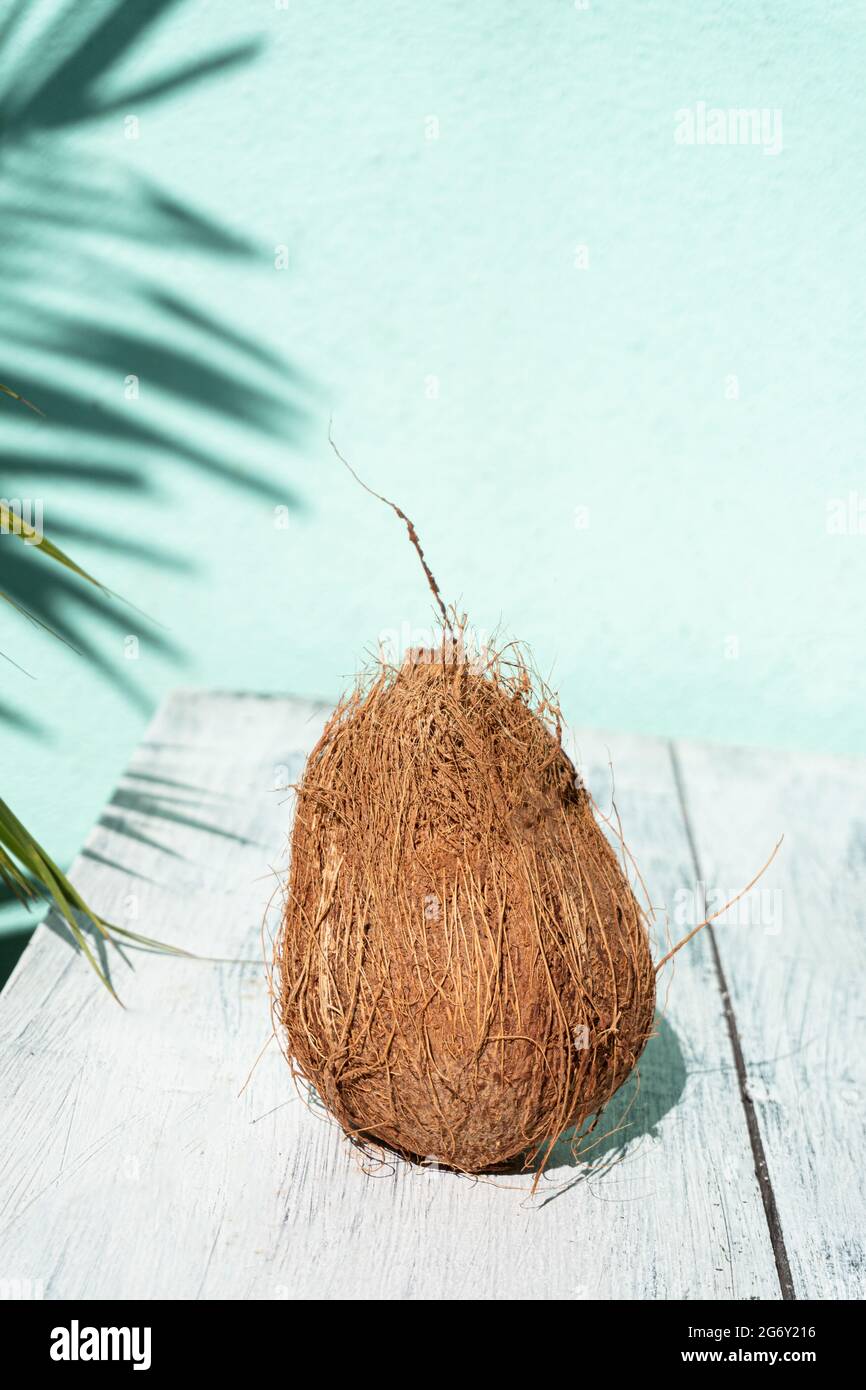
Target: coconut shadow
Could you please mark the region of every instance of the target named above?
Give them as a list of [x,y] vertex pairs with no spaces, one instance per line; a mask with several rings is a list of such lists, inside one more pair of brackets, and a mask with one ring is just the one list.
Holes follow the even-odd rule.
[[687,1074],[684,1056],[675,1030],[667,1019],[656,1014],[653,1035],[647,1043],[636,1070],[615,1094],[594,1125],[590,1122],[566,1131],[559,1138],[544,1166],[545,1174],[560,1168],[583,1169],[587,1172],[623,1152],[642,1138],[656,1136],[658,1125],[666,1114],[675,1107],[684,1091]]

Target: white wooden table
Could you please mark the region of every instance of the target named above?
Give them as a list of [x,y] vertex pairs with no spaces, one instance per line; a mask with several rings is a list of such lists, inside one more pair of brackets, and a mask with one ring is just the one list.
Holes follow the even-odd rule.
[[[751,923],[704,931],[664,974],[658,1035],[648,1045],[629,1122],[577,1165],[563,1147],[533,1198],[529,1178],[471,1179],[392,1162],[368,1174],[335,1124],[300,1101],[273,1041],[240,1092],[270,1034],[260,927],[288,857],[289,783],[297,777],[326,716],[327,707],[291,699],[181,691],[163,704],[74,867],[73,880],[105,917],[202,954],[253,963],[205,963],[130,951],[107,960],[126,1010],[114,1004],[52,916],[38,928],[0,999],[0,1280],[37,1281],[48,1298],[694,1298],[862,1297],[864,1293],[864,943],[866,939],[866,764],[582,732],[574,736],[579,766],[602,807],[610,806],[610,756],[625,835],[675,939],[695,920],[695,880],[728,894],[743,886],[784,831],[781,854],[749,899]],[[609,1131],[626,1106],[618,1096],[605,1117]]]

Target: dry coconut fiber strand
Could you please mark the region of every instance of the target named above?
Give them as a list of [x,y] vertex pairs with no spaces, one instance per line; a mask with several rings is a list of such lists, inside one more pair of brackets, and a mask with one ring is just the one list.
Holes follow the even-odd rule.
[[540,1172],[559,1135],[599,1114],[634,1068],[653,1029],[656,978],[646,916],[595,816],[592,800],[562,746],[560,710],[518,647],[469,659],[462,625],[446,610],[409,518],[389,502],[408,528],[440,610],[440,633],[430,648],[413,650],[399,667],[379,662],[340,703],[310,756],[297,791],[288,886],[275,951],[275,1013],[294,1066],[353,1139],[384,1146],[410,1158],[476,1174],[519,1162]]

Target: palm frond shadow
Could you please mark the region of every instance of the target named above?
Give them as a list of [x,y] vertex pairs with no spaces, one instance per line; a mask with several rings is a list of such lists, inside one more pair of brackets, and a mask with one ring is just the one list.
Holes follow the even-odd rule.
[[122,864],[117,860],[85,846],[80,852],[81,857],[106,868],[123,873],[125,877],[142,882],[156,885],[156,880],[145,874]]
[[[77,918],[80,929],[86,938],[88,946],[98,963],[101,971],[110,988],[114,991],[115,983],[113,967],[119,961],[131,971],[135,969],[133,955],[123,941],[113,937],[110,952],[105,938],[96,931],[83,915],[78,914]],[[44,926],[70,950],[70,958],[82,955],[82,948],[70,933],[66,924],[56,909],[51,908],[44,920]]]
[[[0,591],[7,594],[38,622],[49,628],[82,655],[102,677],[145,713],[151,704],[130,673],[131,663],[110,660],[85,629],[83,619],[95,617],[114,632],[119,644],[130,629],[130,610],[74,576],[46,563],[42,557],[18,544],[15,549],[6,545],[0,551]],[[147,642],[154,650],[178,661],[183,659],[181,648],[169,635],[152,628],[148,631]]]
[[[125,82],[116,73],[156,26],[188,0],[90,0],[87,6],[64,0],[37,36],[25,35],[26,7],[14,7],[0,24],[0,210],[5,244],[0,306],[5,335],[0,352],[0,381],[8,380],[46,416],[44,420],[6,400],[0,451],[4,493],[43,498],[48,511],[52,484],[78,481],[86,491],[82,513],[45,526],[48,533],[106,547],[177,574],[196,568],[194,545],[178,550],[141,532],[142,504],[163,504],[167,480],[181,467],[298,511],[302,495],[274,473],[275,443],[289,454],[303,443],[314,387],[298,368],[175,283],[177,264],[191,265],[206,285],[209,264],[272,273],[267,250],[167,191],[137,169],[120,141],[93,159],[72,145],[94,122],[136,111],[256,60],[261,45],[254,39],[190,57],[142,81]],[[12,544],[0,547],[0,587],[77,649],[129,699],[145,706],[127,663],[106,661],[91,636],[95,621],[128,631],[130,618],[110,600]],[[102,532],[92,506],[94,490],[130,500],[130,524]],[[159,633],[147,637],[167,660],[181,662],[181,649]],[[141,382],[141,399],[130,399],[123,384],[132,376]],[[21,715],[17,727],[27,733],[27,716]]]
[[[257,843],[245,836],[214,823],[207,815],[207,799],[223,795],[194,785],[148,774],[126,773],[125,784],[116,789],[109,804],[100,816],[99,825],[123,841],[127,841],[173,860],[184,860],[188,857],[172,843],[174,828],[197,831],[202,835],[246,846]],[[126,873],[137,874],[118,859],[109,858],[85,851],[89,856]]]
[[252,845],[256,842],[247,837],[221,827],[205,819],[178,808],[178,803],[184,807],[199,804],[194,800],[165,793],[121,787],[116,790],[109,805],[111,807],[187,829],[193,829],[241,845]]
[[22,710],[3,701],[0,701],[0,719],[3,725],[20,733],[40,738],[44,742],[50,741],[50,735],[44,724],[27,711]]
[[111,552],[115,552],[149,562],[163,569],[187,574],[193,572],[195,567],[188,554],[176,554],[165,548],[137,538],[117,535],[86,524],[54,520],[51,527],[51,538],[67,548],[74,548],[77,541]]

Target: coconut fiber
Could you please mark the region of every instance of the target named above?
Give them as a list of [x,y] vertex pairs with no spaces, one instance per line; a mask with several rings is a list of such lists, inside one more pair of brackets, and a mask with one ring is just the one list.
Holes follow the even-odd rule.
[[407,1156],[474,1173],[518,1160],[539,1167],[562,1132],[598,1114],[635,1066],[652,1028],[656,984],[644,915],[595,817],[591,800],[562,746],[559,710],[517,649],[469,662],[459,634],[443,629],[440,645],[412,653],[400,667],[380,663],[338,707],[311,756],[298,789],[285,911],[276,946],[275,1005],[295,1066],[353,1139],[385,1145]]

